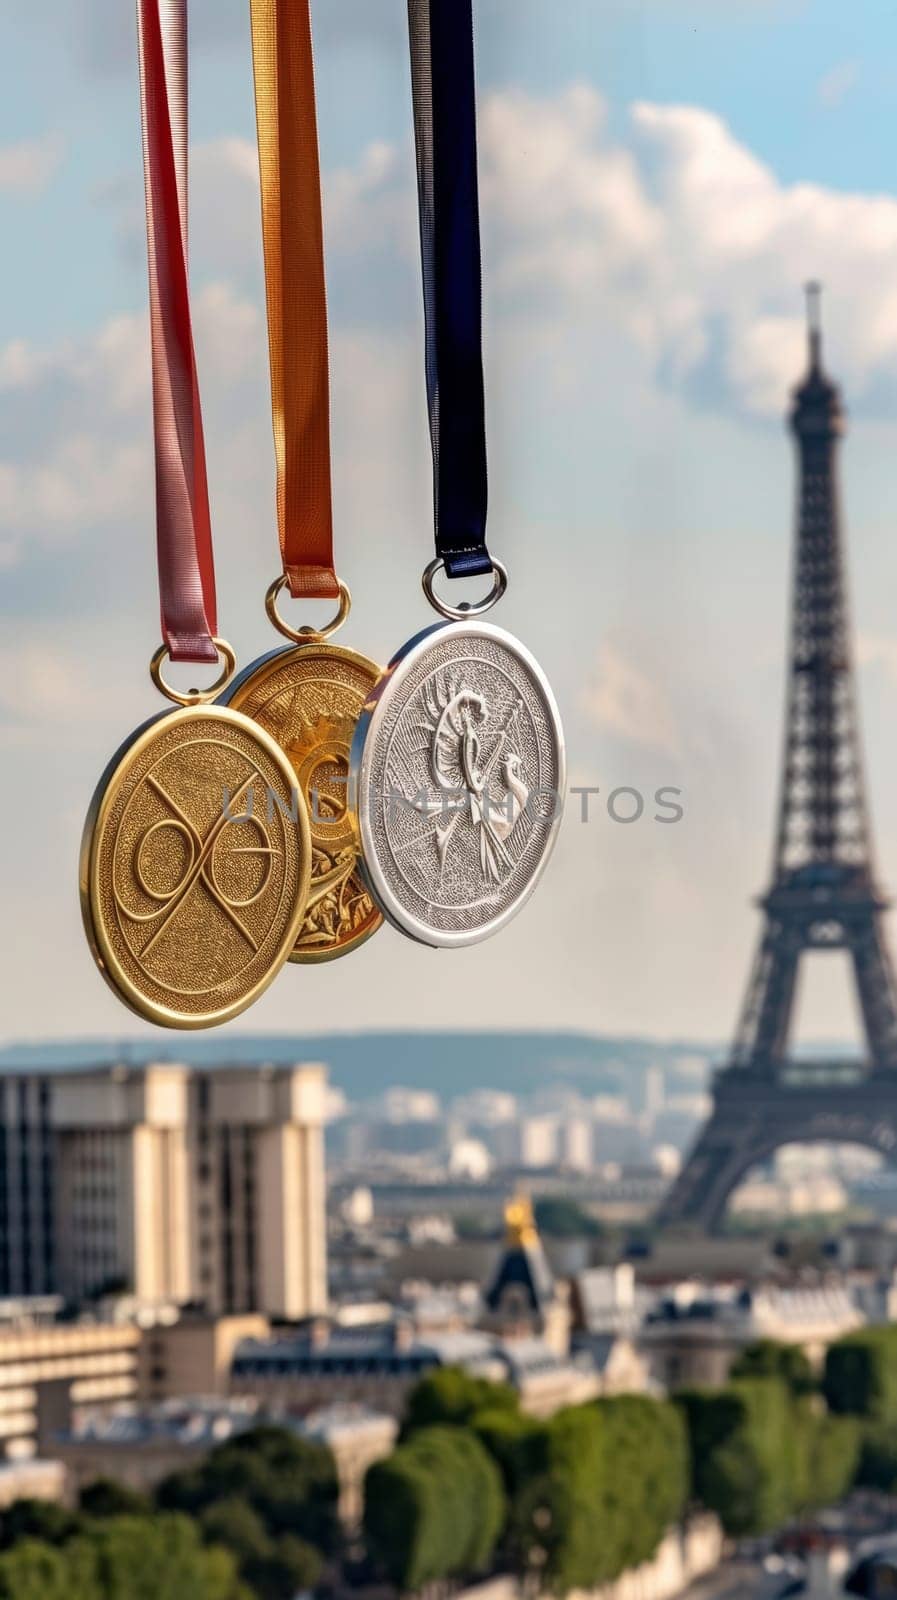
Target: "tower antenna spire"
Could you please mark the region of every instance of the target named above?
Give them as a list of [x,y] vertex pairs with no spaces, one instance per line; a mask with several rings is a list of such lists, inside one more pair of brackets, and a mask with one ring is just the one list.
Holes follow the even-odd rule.
[[809,354],[811,371],[819,371],[821,364],[821,347],[822,339],[821,316],[821,302],[822,284],[816,280],[810,280],[805,285]]

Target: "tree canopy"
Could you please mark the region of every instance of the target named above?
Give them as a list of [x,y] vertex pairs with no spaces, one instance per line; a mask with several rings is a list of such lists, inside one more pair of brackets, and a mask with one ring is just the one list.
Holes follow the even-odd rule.
[[87,1525],[73,1538],[59,1546],[27,1537],[0,1554],[0,1597],[4,1600],[164,1600],[251,1600],[251,1593],[240,1583],[232,1556],[219,1547],[204,1547],[196,1527],[184,1516],[158,1515],[153,1518],[119,1517]]
[[83,1491],[77,1513],[43,1501],[19,1501],[0,1517],[0,1600],[219,1600],[288,1600],[319,1582],[325,1552],[335,1546],[337,1482],[331,1452],[284,1429],[259,1427],[218,1447],[197,1467],[172,1476],[159,1486],[155,1504],[120,1485],[100,1480]]
[[730,1379],[751,1378],[779,1378],[793,1395],[811,1394],[818,1386],[812,1366],[805,1352],[799,1345],[782,1343],[771,1339],[762,1339],[747,1345],[736,1360],[730,1371]]
[[163,1508],[198,1516],[222,1501],[241,1500],[257,1514],[267,1534],[275,1538],[285,1534],[297,1536],[326,1554],[334,1549],[338,1538],[338,1482],[332,1454],[324,1445],[302,1439],[287,1429],[261,1425],[217,1447],[199,1466],[170,1476],[157,1487],[157,1503]]
[[458,1426],[442,1424],[419,1428],[386,1459],[372,1465],[366,1477],[364,1523],[369,1548],[398,1588],[415,1590],[433,1580],[483,1571],[490,1561],[505,1520],[506,1504],[499,1469],[471,1430]]
[[403,1442],[419,1429],[441,1424],[462,1425],[469,1423],[476,1413],[488,1408],[490,1412],[500,1410],[512,1413],[519,1412],[518,1396],[509,1384],[491,1382],[473,1375],[459,1367],[447,1366],[438,1368],[419,1381],[411,1391],[407,1400],[402,1431]]
[[825,1360],[823,1391],[830,1410],[837,1414],[851,1414],[882,1422],[897,1422],[897,1324],[861,1329],[846,1336],[829,1347]]

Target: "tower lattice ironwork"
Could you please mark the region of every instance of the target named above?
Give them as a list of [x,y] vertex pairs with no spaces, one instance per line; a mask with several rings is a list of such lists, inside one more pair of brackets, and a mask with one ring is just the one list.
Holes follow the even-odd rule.
[[[794,394],[788,422],[796,442],[799,479],[784,757],[771,886],[760,902],[765,921],[728,1063],[714,1076],[712,1112],[662,1210],[662,1220],[714,1227],[721,1220],[729,1194],[748,1170],[783,1144],[798,1141],[858,1141],[897,1161],[897,986],[882,924],[887,905],[875,875],[855,690],[838,487],[838,448],[845,429],[840,392],[823,368],[818,284],[807,289],[809,370]],[[808,951],[845,950],[852,961],[866,1054],[858,1061],[804,1059],[789,1054],[800,960]]]

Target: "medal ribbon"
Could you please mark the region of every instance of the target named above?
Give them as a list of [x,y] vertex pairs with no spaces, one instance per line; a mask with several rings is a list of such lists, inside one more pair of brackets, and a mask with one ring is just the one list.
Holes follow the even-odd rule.
[[163,638],[172,659],[189,662],[216,661],[218,653],[213,638],[217,631],[216,596],[203,431],[190,310],[187,259],[187,46],[186,0],[137,0],[149,278],[156,492],[157,552]]
[[450,579],[492,571],[486,543],[487,487],[484,392],[481,344],[481,283],[472,0],[408,0],[426,339],[426,374],[433,464],[436,550]]
[[309,0],[250,0],[259,158],[273,421],[277,475],[277,515],[283,569],[292,597],[333,598],[340,593],[333,563],[327,322],[319,161]]

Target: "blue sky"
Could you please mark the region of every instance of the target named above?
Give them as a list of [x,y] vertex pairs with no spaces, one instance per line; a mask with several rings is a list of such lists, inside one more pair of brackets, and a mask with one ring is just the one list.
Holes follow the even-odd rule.
[[[897,94],[897,11],[885,0],[846,6],[837,0],[731,0],[559,0],[477,0],[478,70],[482,89],[513,86],[546,96],[579,79],[602,87],[618,122],[631,100],[697,104],[723,114],[733,131],[786,182],[807,179],[846,189],[894,192],[893,141],[887,137]],[[0,141],[59,136],[66,153],[39,206],[26,197],[3,201],[6,290],[0,310],[0,334],[44,336],[85,328],[125,294],[108,191],[139,176],[130,7],[97,2],[67,8],[45,0],[6,22],[9,57],[17,63],[0,106]],[[401,0],[317,0],[321,151],[327,165],[352,164],[372,139],[407,140],[409,111]],[[219,21],[210,23],[201,5],[194,26],[193,137],[201,141],[235,133],[251,139],[253,115],[246,6],[221,0]],[[139,270],[127,284],[127,304],[137,304],[143,287]],[[63,240],[69,270],[61,283],[56,265]]]
[[[757,926],[748,903],[767,872],[778,751],[793,469],[781,417],[802,363],[801,282],[811,274],[826,280],[826,345],[853,418],[845,462],[849,544],[873,804],[884,877],[897,885],[897,637],[893,624],[897,567],[897,12],[892,5],[729,0],[477,0],[492,543],[511,568],[511,589],[497,619],[526,639],[555,678],[568,732],[573,780],[602,787],[680,785],[687,813],[677,827],[569,819],[546,883],[511,931],[477,951],[432,955],[385,932],[351,960],[319,972],[286,972],[253,1013],[253,1027],[332,1027],[335,1007],[348,1025],[507,1023],[721,1037],[731,1031]],[[0,22],[9,79],[0,111],[0,617],[0,740],[11,776],[0,802],[14,924],[0,1036],[132,1029],[94,973],[80,934],[74,888],[80,820],[107,755],[154,706],[145,668],[157,636],[136,72],[131,7],[116,0],[37,0]],[[333,345],[334,455],[338,558],[357,600],[346,642],[382,658],[427,619],[416,581],[428,553],[429,488],[403,0],[318,0],[314,9]],[[245,661],[270,646],[260,599],[276,567],[246,0],[193,0],[193,280],[217,542],[222,625]],[[831,1035],[850,1021],[842,991],[825,977],[815,995],[817,1031]],[[50,968],[57,1003],[42,1003]]]

